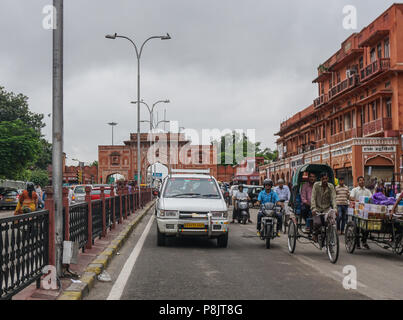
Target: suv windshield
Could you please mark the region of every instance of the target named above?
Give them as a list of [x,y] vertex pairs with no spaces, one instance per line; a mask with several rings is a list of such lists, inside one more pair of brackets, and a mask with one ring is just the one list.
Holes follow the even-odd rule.
[[186,198],[190,197],[199,198],[213,198],[217,199],[221,198],[220,193],[213,179],[193,178],[172,178],[167,181],[164,193],[164,197],[169,198]]
[[74,193],[85,193],[85,186],[77,186],[74,191]]

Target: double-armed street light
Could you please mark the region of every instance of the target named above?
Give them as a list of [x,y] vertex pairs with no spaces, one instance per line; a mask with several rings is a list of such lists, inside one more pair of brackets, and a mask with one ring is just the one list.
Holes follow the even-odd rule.
[[[157,105],[161,103],[166,103],[166,104],[170,103],[170,100],[166,99],[168,100],[161,100],[154,103],[150,109],[149,105],[142,100],[140,103],[145,105],[147,108],[149,112],[150,120],[140,121],[143,122],[149,122],[150,124],[150,131],[151,131],[159,126],[158,125],[160,123],[166,122],[165,120],[163,121],[158,122],[156,126],[155,124],[154,126],[154,110]],[[133,101],[130,103],[134,104],[137,104],[137,101]]]
[[[154,36],[150,37],[143,42],[139,50],[134,41],[128,37],[119,35],[116,33],[111,35],[106,35],[105,38],[115,40],[113,39],[120,38],[125,39],[129,41],[134,47],[137,59],[137,102],[138,106],[137,115],[137,179],[138,187],[140,187],[141,181],[140,179],[141,169],[140,138],[140,62],[144,46],[149,40],[154,39],[167,40],[172,39],[168,33],[164,36]],[[141,199],[141,194],[139,191],[139,203]]]

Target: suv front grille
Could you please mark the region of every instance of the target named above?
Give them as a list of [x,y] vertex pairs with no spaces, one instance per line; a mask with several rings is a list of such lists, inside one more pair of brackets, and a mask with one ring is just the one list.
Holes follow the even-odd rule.
[[[187,212],[181,211],[179,214],[180,219],[186,219],[193,220],[191,219],[198,220],[207,220],[208,218],[207,216],[207,212]],[[199,216],[194,216],[197,215]]]

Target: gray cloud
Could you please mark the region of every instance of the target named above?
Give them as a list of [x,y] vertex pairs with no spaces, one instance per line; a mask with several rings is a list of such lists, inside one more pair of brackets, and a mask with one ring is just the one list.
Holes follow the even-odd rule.
[[[205,128],[256,128],[256,137],[267,146],[275,148],[276,133],[281,121],[311,104],[318,91],[312,83],[318,65],[339,49],[341,42],[352,33],[342,28],[342,6],[350,4],[357,6],[359,31],[385,10],[394,1],[334,0],[279,1],[257,0],[158,0],[141,1],[71,0],[65,2],[65,150],[70,158],[79,158],[85,161],[97,159],[97,146],[111,143],[111,134],[107,122],[114,120],[120,124],[116,128],[115,143],[121,143],[129,138],[129,132],[136,132],[136,110],[129,102],[136,98],[136,63],[133,49],[126,40],[105,40],[104,34],[116,32],[132,37],[139,42],[151,35],[170,33],[173,39],[168,41],[154,40],[146,45],[142,61],[142,98],[149,103],[168,97],[172,102],[169,106],[159,105],[160,118],[166,106],[169,120],[178,120],[181,126],[198,129]],[[0,48],[0,84],[15,92],[21,92],[29,96],[32,110],[46,114],[51,112],[51,94],[52,74],[51,56],[52,32],[42,29],[42,9],[51,0],[2,0],[0,6],[0,29],[3,33]],[[51,139],[51,119],[47,118],[46,136]],[[142,118],[149,119],[143,110]]]

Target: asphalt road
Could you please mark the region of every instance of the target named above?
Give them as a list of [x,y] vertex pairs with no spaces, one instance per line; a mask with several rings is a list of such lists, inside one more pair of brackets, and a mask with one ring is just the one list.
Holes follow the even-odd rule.
[[[186,300],[199,299],[259,299],[400,299],[403,291],[403,281],[401,277],[403,273],[403,257],[394,255],[371,244],[372,251],[360,251],[353,255],[347,254],[342,237],[340,244],[340,256],[337,265],[330,264],[325,251],[321,251],[310,244],[297,244],[296,253],[292,255],[288,253],[286,234],[273,241],[271,250],[265,249],[264,242],[255,236],[255,224],[245,226],[236,224],[231,226],[229,245],[226,249],[217,249],[215,240],[201,239],[171,239],[166,247],[156,247],[156,224],[154,219],[149,234],[144,234],[145,240],[143,246],[125,285],[121,298],[125,300],[170,299]],[[113,281],[105,283],[97,282],[87,299],[106,300],[125,263],[142,235],[152,215],[151,212],[139,225],[134,233],[107,269]],[[357,290],[347,290],[343,288],[343,268],[350,265],[357,269]],[[256,222],[256,210],[252,211],[252,220]]]

